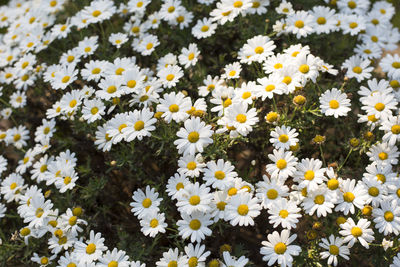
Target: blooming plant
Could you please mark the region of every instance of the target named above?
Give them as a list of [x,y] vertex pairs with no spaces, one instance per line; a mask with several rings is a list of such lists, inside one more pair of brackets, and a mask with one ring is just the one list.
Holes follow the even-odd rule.
[[400,57],[398,53],[400,41],[400,7],[398,1],[370,0],[159,0],[2,0],[0,8],[0,261],[3,266],[39,266],[82,267],[86,266],[131,267],[158,266],[170,267],[315,266],[400,266],[400,176],[399,152],[400,136]]

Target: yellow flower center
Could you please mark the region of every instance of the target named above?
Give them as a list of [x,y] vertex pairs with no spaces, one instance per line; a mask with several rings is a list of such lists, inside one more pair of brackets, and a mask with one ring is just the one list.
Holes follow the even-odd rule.
[[339,248],[335,245],[330,245],[329,249],[329,253],[333,255],[339,255]]
[[70,62],[74,61],[75,57],[71,55],[70,54],[67,58],[67,62],[72,63]]
[[235,1],[233,5],[235,8],[239,8],[242,7],[243,4],[242,1]]
[[15,134],[13,138],[14,141],[16,142],[20,140],[21,139],[21,135],[19,134]]
[[237,194],[237,190],[234,186],[232,189],[231,187],[228,191],[228,195],[231,196],[236,195]]
[[267,192],[267,198],[270,199],[276,199],[278,196],[278,191],[274,189],[269,189]]
[[196,169],[197,165],[196,162],[192,161],[190,162],[188,162],[187,165],[187,169],[192,170]]
[[236,117],[236,121],[238,121],[240,123],[245,123],[247,119],[246,115],[242,114],[238,114]]
[[351,9],[355,9],[357,6],[356,2],[352,1],[349,1],[348,3],[348,7]]
[[41,261],[41,265],[46,265],[50,262],[49,261],[47,257],[42,257],[40,263]]
[[184,188],[184,187],[183,183],[179,182],[180,183],[177,183],[175,188],[176,188],[177,191],[179,191],[179,190]]
[[122,75],[122,73],[126,70],[123,68],[117,68],[115,72],[116,75]]
[[175,260],[169,262],[167,267],[178,267],[177,261],[173,261]]
[[381,183],[385,183],[386,182],[386,178],[385,175],[381,174],[377,174],[376,176],[377,180],[383,182]]
[[194,267],[198,266],[198,261],[197,257],[191,257],[190,259],[189,257],[188,263],[189,267]]
[[120,125],[118,129],[120,133],[121,133],[123,129],[127,127],[127,124],[124,124],[124,123]]
[[217,206],[217,207],[220,211],[224,211],[225,209],[226,203],[222,201],[218,202],[216,206]]
[[339,108],[339,102],[336,100],[334,99],[330,101],[329,104],[329,105],[331,109],[335,109]]
[[64,76],[61,81],[63,82],[61,83],[68,83],[70,79],[70,76]]
[[166,80],[168,81],[172,81],[173,80],[175,76],[173,74],[169,74],[166,76]]
[[285,218],[287,218],[289,214],[290,213],[286,210],[282,210],[279,212],[279,216],[284,219]]
[[314,203],[320,205],[322,205],[325,201],[325,197],[322,195],[317,195],[314,199]]
[[76,224],[77,220],[77,216],[71,216],[69,220],[69,225],[73,226],[74,225]]
[[309,67],[308,65],[304,64],[299,67],[299,71],[304,74],[308,73],[310,68]]
[[389,222],[393,221],[394,219],[394,214],[390,211],[386,211],[384,214],[384,219]]
[[175,7],[174,6],[170,6],[167,10],[170,14],[171,13],[175,11]]
[[276,162],[276,166],[281,170],[285,168],[286,168],[287,164],[286,160],[282,159],[280,159]]
[[99,68],[95,68],[92,70],[92,74],[99,74],[101,71],[101,69]]
[[205,25],[204,24],[201,28],[202,33],[203,32],[207,32],[209,30],[209,26]]
[[249,92],[245,92],[242,94],[242,98],[244,99],[248,99],[251,95],[251,93]]
[[301,20],[297,20],[294,25],[295,25],[295,27],[299,28],[303,28],[305,25],[303,21]]
[[283,68],[283,65],[280,63],[276,63],[274,66],[275,69],[278,69]]
[[279,139],[278,137],[279,142],[284,143],[288,142],[289,138],[288,136],[289,135],[283,134],[279,136]]
[[360,66],[356,66],[353,68],[353,72],[358,74],[362,73],[362,68]]
[[265,91],[270,92],[274,90],[275,89],[275,85],[268,85],[265,87]]
[[396,134],[400,134],[400,125],[396,124],[397,125],[393,125],[391,128],[391,131],[392,133],[398,135]]
[[274,250],[276,254],[284,254],[287,249],[287,248],[286,244],[285,244],[281,242],[277,243],[274,247]]
[[378,196],[379,194],[379,189],[376,187],[370,187],[368,191],[369,195],[373,196],[374,197]]
[[381,103],[377,103],[375,106],[375,109],[378,111],[383,111],[385,108],[385,104]]
[[191,196],[189,200],[189,203],[194,206],[199,204],[200,202],[200,197],[197,195],[193,195],[195,196]]
[[258,54],[262,54],[264,52],[264,48],[260,46],[259,46],[255,48],[255,53]]
[[226,175],[225,174],[223,171],[216,171],[214,174],[215,178],[219,180],[220,180],[224,179]]
[[96,249],[96,245],[93,243],[91,243],[87,245],[86,249],[86,253],[88,254],[92,254],[94,253]]
[[88,53],[92,50],[91,47],[87,47],[83,50],[87,53]]
[[356,236],[356,238],[361,236],[363,233],[361,228],[356,226],[351,229],[351,233],[355,238]]
[[97,107],[93,107],[92,109],[91,107],[91,114],[94,115],[98,113],[99,109]]
[[21,237],[22,236],[26,236],[30,234],[31,232],[32,231],[28,228],[26,227],[20,230]]
[[175,113],[179,111],[179,106],[177,104],[173,104],[169,106],[169,111],[173,113]]
[[70,176],[66,176],[63,181],[65,185],[66,185],[70,183],[72,179]]
[[106,266],[109,267],[118,267],[118,262],[113,260],[114,261],[112,261]]
[[239,215],[244,216],[248,214],[249,210],[248,206],[246,204],[242,204],[238,206],[237,211]]
[[144,122],[140,120],[136,122],[135,121],[134,128],[137,132],[138,131],[142,130],[144,127]]
[[150,222],[150,227],[152,228],[156,228],[159,224],[158,220],[156,219],[152,219]]
[[355,198],[354,194],[351,192],[345,192],[343,195],[343,197],[344,201],[349,202],[349,203],[353,201]]
[[188,137],[188,141],[191,143],[195,143],[199,140],[200,136],[199,138],[199,133],[195,131],[194,131],[190,133],[189,133]]
[[386,160],[388,158],[388,154],[385,152],[380,152],[378,155],[379,159],[382,160]]
[[147,51],[148,50],[152,49],[154,45],[152,44],[154,43],[148,43],[146,46]]
[[337,179],[333,178],[331,179],[327,182],[328,189],[329,188],[331,190],[335,190],[337,189],[339,185],[339,181]]
[[114,85],[110,86],[107,88],[107,93],[111,94],[115,93],[117,89],[116,86],[112,86]]
[[309,170],[305,172],[304,176],[305,180],[306,180],[310,181],[314,179],[315,175],[314,171],[310,170]]
[[190,60],[193,60],[195,56],[195,54],[194,53],[190,53],[188,56],[189,61]]
[[38,208],[35,213],[35,214],[37,218],[41,218],[44,213],[44,210],[42,208]]
[[353,29],[359,26],[358,25],[356,22],[351,22],[349,25],[350,28]]
[[324,17],[320,17],[317,19],[317,23],[320,25],[322,25],[326,24],[326,18]]
[[95,17],[97,17],[101,15],[101,11],[97,10],[96,10],[92,12],[92,16]]
[[292,82],[292,78],[289,76],[285,76],[282,81],[284,83],[288,85]]
[[189,225],[192,230],[196,230],[200,229],[201,225],[201,224],[200,220],[196,219],[193,219],[189,224]]
[[145,208],[149,208],[152,204],[152,202],[150,198],[145,198],[142,202],[142,206]]

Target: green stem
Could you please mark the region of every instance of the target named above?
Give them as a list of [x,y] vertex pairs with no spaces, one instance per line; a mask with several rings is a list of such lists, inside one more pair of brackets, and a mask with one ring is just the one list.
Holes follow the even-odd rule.
[[353,149],[351,148],[342,164],[338,167],[337,172],[339,172],[347,161],[350,155],[353,151]]

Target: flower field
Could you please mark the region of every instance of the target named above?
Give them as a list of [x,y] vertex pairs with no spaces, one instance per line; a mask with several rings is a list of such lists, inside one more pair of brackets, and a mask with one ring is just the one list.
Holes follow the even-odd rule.
[[367,0],[33,0],[0,0],[0,266],[128,267],[361,266],[400,266],[400,147],[400,1]]

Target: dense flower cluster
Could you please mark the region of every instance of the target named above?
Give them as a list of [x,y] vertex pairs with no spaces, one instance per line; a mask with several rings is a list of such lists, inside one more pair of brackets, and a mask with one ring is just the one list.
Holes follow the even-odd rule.
[[[91,229],[78,206],[59,211],[52,201],[47,190],[53,187],[62,195],[79,185],[76,151],[65,149],[58,153],[52,150],[58,122],[78,120],[96,129],[92,143],[102,154],[117,149],[119,143],[134,143],[149,139],[156,144],[159,138],[155,133],[160,125],[176,126],[173,143],[179,156],[176,171],[161,188],[173,202],[179,215],[174,222],[168,221],[163,207],[164,200],[156,189],[144,184],[132,193],[131,212],[139,220],[142,233],[150,238],[165,234],[168,226],[176,228],[177,235],[186,242],[185,248],[170,247],[154,265],[171,267],[182,266],[245,266],[251,260],[245,256],[237,257],[225,250],[220,259],[210,259],[210,252],[202,242],[213,234],[214,225],[220,222],[233,226],[253,226],[257,217],[263,216],[274,229],[260,245],[259,252],[267,265],[292,266],[294,258],[305,250],[296,240],[299,222],[305,217],[323,218],[336,213],[338,228],[318,241],[319,257],[334,266],[349,259],[353,248],[359,242],[365,253],[373,241],[390,248],[400,231],[400,180],[398,170],[400,131],[400,55],[383,53],[396,47],[400,40],[400,31],[390,23],[396,9],[386,1],[338,0],[335,8],[325,5],[315,6],[310,10],[295,10],[291,2],[262,0],[197,0],[197,5],[210,7],[208,16],[201,17],[179,0],[162,0],[153,14],[149,8],[153,3],[149,0],[131,0],[119,5],[110,0],[96,0],[60,23],[58,16],[69,2],[65,0],[12,1],[0,9],[0,26],[7,29],[0,37],[0,95],[7,106],[0,111],[2,119],[11,121],[13,113],[28,107],[28,93],[41,80],[61,97],[47,110],[40,126],[30,129],[21,123],[0,131],[1,147],[11,146],[24,153],[13,170],[5,152],[0,158],[0,219],[7,214],[7,204],[16,203],[18,213],[25,226],[19,230],[19,236],[27,244],[33,239],[47,239],[48,253],[33,253],[31,261],[45,267],[53,262],[59,266],[146,266],[122,250],[107,247],[102,233],[91,230],[88,236],[83,235],[84,229]],[[279,114],[275,99],[279,96],[291,97],[297,109],[301,110],[307,99],[298,91],[311,85],[319,90],[312,116],[340,119],[357,112],[358,123],[382,136],[365,150],[369,163],[358,177],[343,177],[340,166],[327,165],[322,152],[319,156],[298,154],[303,132],[290,125],[289,114]],[[268,11],[278,15],[271,33],[254,33],[235,54],[235,62],[223,62],[221,76],[204,73],[203,84],[190,92],[176,89],[184,78],[193,72],[207,51],[201,50],[196,42],[181,45],[181,49],[158,56],[157,51],[163,43],[161,27],[169,27],[182,32],[200,42],[215,35],[219,29],[241,17],[265,15]],[[218,135],[232,140],[248,138],[262,123],[272,125],[271,131],[265,133],[265,141],[272,147],[262,178],[253,184],[240,174],[232,161],[217,156],[205,157],[208,147],[217,147]],[[313,35],[335,34],[356,36],[357,40],[353,53],[339,66],[333,66],[314,53],[312,45],[301,45],[303,38]],[[102,23],[117,17],[123,20],[123,30],[106,36],[93,34],[81,37],[77,45],[63,52],[56,64],[49,65],[41,60],[40,53],[49,49],[53,43],[67,39],[73,32],[102,27]],[[109,50],[129,46],[136,56],[117,55],[109,60],[100,60],[96,55],[106,42]],[[334,79],[342,71],[346,76],[344,84],[322,90],[317,83],[321,76]],[[356,96],[349,96],[343,86],[351,78],[359,87]],[[274,38],[288,38],[295,36],[298,42],[281,49]],[[264,117],[258,103],[273,103]],[[374,78],[377,60],[385,77]],[[138,58],[155,56],[158,60],[145,64]],[[250,80],[244,73],[255,70],[259,73]],[[400,266],[400,253],[392,261],[392,266]],[[318,135],[313,142],[320,145],[325,140]],[[359,146],[356,138],[351,147]],[[127,109],[120,105],[125,100]]]

